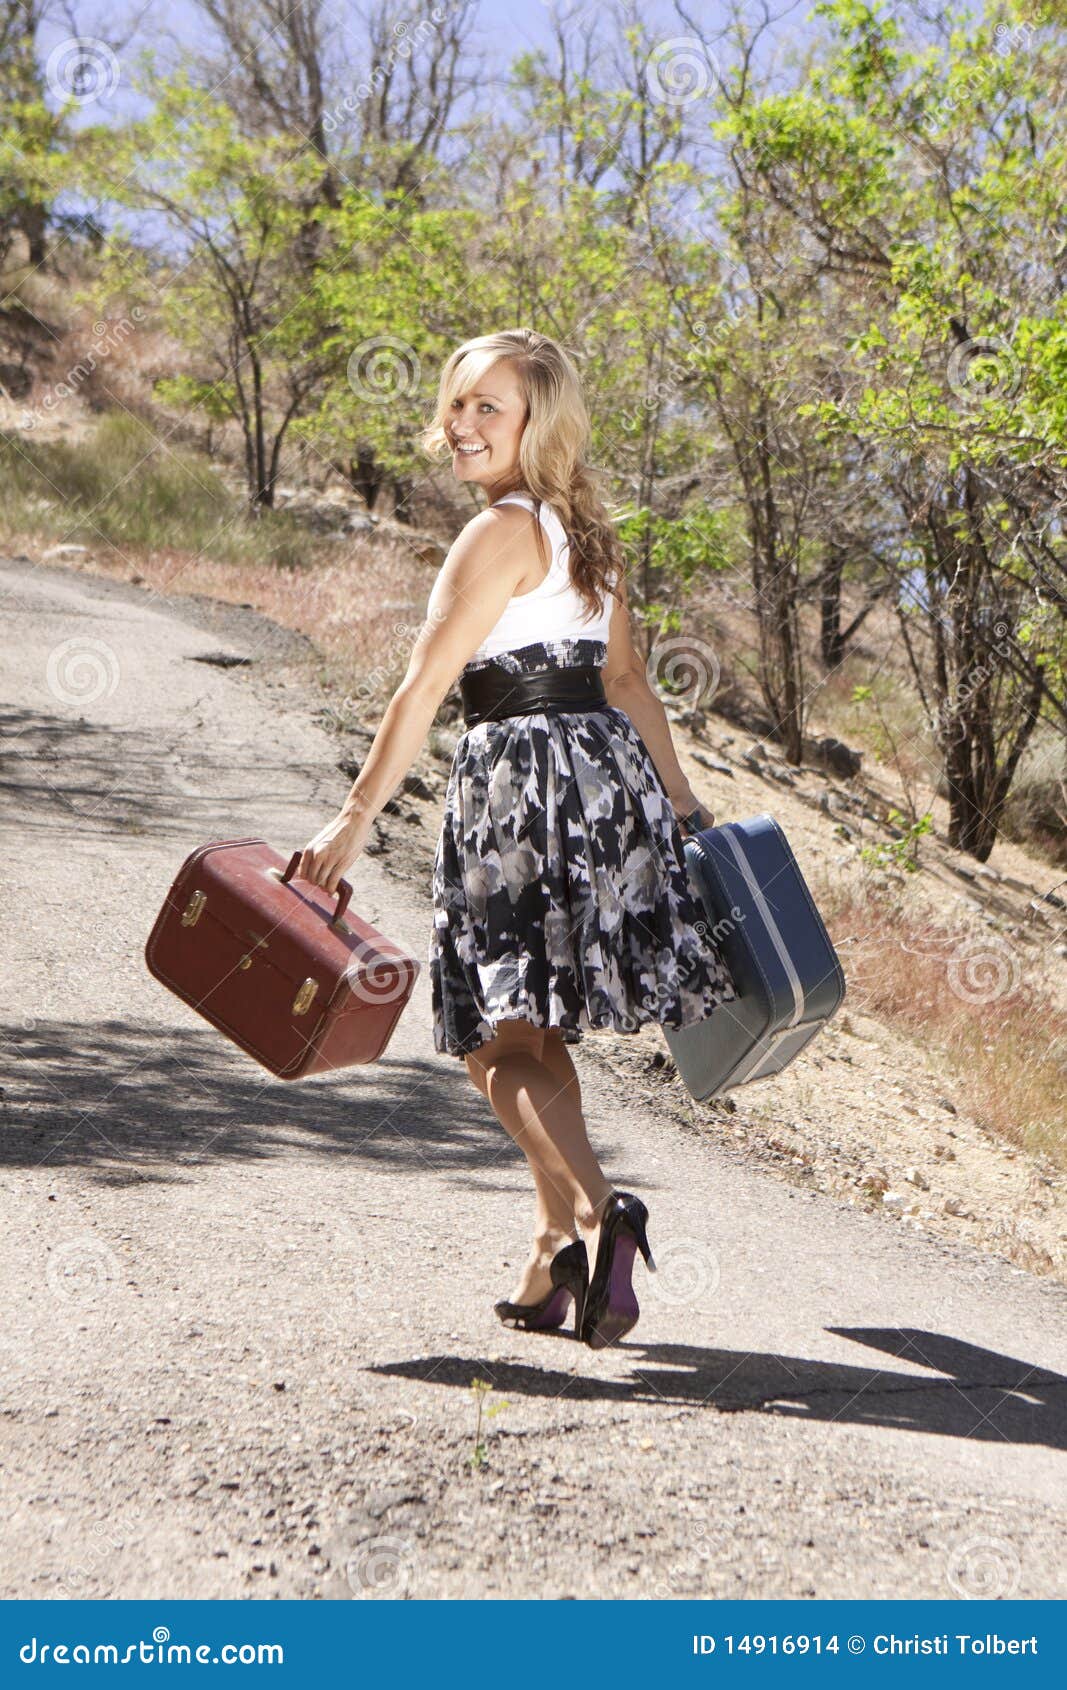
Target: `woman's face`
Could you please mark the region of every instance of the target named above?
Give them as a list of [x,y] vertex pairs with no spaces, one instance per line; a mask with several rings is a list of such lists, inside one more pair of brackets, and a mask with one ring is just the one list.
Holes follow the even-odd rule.
[[478,483],[492,499],[494,490],[513,478],[518,462],[520,441],[526,419],[526,404],[512,360],[503,359],[492,365],[478,383],[476,390],[457,397],[452,404],[450,416],[445,419],[445,427],[452,449],[452,472],[459,481]]

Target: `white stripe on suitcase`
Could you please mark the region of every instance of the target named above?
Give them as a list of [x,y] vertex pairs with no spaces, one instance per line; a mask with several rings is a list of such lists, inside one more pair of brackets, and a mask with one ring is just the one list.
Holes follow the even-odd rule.
[[792,1033],[803,1012],[805,999],[799,975],[770,908],[747,860],[740,849],[729,827],[724,827],[721,836],[729,846],[739,871],[762,919],[786,975],[794,1000],[793,1015],[787,1023],[758,1041],[748,1059],[731,1077],[731,1085],[743,1084],[760,1067],[772,1058],[777,1044]]
[[732,852],[739,870],[762,918],[787,977],[794,1001],[794,1011],[790,1022],[785,1024],[787,1029],[795,1025],[802,1015],[805,1000],[799,975],[783,939],[775,919],[747,860],[741,851],[732,833],[724,828],[723,835]]

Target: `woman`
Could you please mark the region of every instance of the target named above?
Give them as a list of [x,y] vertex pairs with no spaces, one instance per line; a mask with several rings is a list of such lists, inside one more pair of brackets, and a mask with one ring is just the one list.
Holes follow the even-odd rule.
[[440,570],[411,659],[342,811],[302,852],[298,873],[331,892],[365,845],[375,818],[413,763],[445,695],[459,677],[467,725],[455,748],[433,873],[434,925],[429,947],[435,1049],[463,1059],[470,1078],[527,1157],[535,1191],[534,1235],[529,1261],[497,1313],[506,1324],[534,1330],[559,1327],[573,1298],[575,1333],[596,1349],[628,1332],[639,1314],[629,1275],[636,1247],[651,1270],[646,1205],[634,1194],[612,1189],[586,1136],[578,1078],[567,1047],[593,1027],[633,1032],[650,1019],[676,1027],[700,1020],[737,995],[725,964],[707,933],[687,877],[677,818],[695,813],[702,828],[714,819],[691,792],[672,745],[667,718],[631,640],[621,549],[588,467],[589,421],[576,369],[554,340],[520,328],[471,339],[449,356],[441,376],[435,420],[422,437],[429,452],[449,451],[455,479],[481,487],[489,503],[456,538]]

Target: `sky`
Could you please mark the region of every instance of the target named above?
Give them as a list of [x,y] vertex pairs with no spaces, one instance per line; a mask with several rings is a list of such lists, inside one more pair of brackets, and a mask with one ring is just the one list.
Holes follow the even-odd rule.
[[[141,46],[167,44],[172,53],[204,46],[210,36],[202,14],[189,0],[126,0],[119,6],[111,0],[74,0],[69,9],[80,37],[119,45],[117,85],[85,105],[86,120],[98,121],[101,113],[118,116],[137,107],[125,73]],[[475,45],[483,51],[492,70],[502,73],[518,53],[552,45],[551,5],[539,0],[477,0]],[[640,14],[650,40],[675,40],[690,33],[668,0],[642,0]],[[769,0],[769,9],[777,20],[774,37],[780,47],[803,38],[806,18],[815,0]],[[584,35],[604,23],[615,9],[613,0],[558,0],[558,13]],[[55,51],[61,86],[63,63],[70,63],[71,30],[58,14],[43,26],[39,38],[43,60]],[[712,41],[727,20],[728,10],[716,0],[684,0],[685,12],[698,26],[701,34]],[[357,0],[326,0],[325,16],[342,39],[359,39]],[[414,15],[428,18],[438,0],[425,0]],[[764,6],[753,0],[752,11],[761,14]],[[354,66],[359,64],[358,49],[351,54]],[[91,75],[94,55],[91,47],[88,56]]]
[[[40,29],[39,47],[52,107],[58,107],[63,91],[73,89],[82,99],[69,118],[72,126],[120,121],[145,112],[150,102],[131,85],[139,51],[149,44],[172,64],[185,52],[205,48],[211,38],[202,13],[188,0],[74,0],[68,12],[75,25],[75,34],[58,14]],[[551,7],[540,0],[477,0],[472,46],[482,56],[490,77],[502,77],[519,53],[553,45]],[[353,42],[346,59],[356,74],[366,77],[358,49],[360,5],[354,0],[327,0],[324,17],[337,32],[339,43]],[[690,34],[667,0],[644,0],[641,15],[650,39],[671,42]],[[611,16],[614,0],[563,0],[556,9],[575,31],[586,33]],[[685,0],[686,14],[712,37],[726,20],[722,5],[706,0]],[[123,222],[140,237],[170,246],[163,224],[149,216],[123,212]],[[785,29],[797,29],[809,8],[810,0],[774,0]],[[59,208],[76,214],[91,210],[90,203],[66,197]],[[415,18],[428,18],[440,0],[427,0],[412,13]],[[98,219],[109,228],[114,218],[105,211]],[[485,98],[500,98],[490,86]]]

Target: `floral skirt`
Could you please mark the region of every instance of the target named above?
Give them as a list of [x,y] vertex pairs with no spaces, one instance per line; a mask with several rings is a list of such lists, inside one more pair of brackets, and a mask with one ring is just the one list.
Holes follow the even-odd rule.
[[[650,1020],[678,1028],[706,1018],[716,1006],[736,997],[735,987],[689,882],[676,815],[644,742],[624,710],[610,705],[592,710],[524,715],[479,723],[462,733],[454,751],[432,877],[434,921],[428,953],[435,1049],[461,1058],[495,1035],[498,1021],[522,1017],[540,1028],[559,1028],[568,1044],[594,1028],[633,1033]],[[603,665],[607,650],[604,641],[575,638],[533,643],[492,660],[520,674],[549,663]]]

